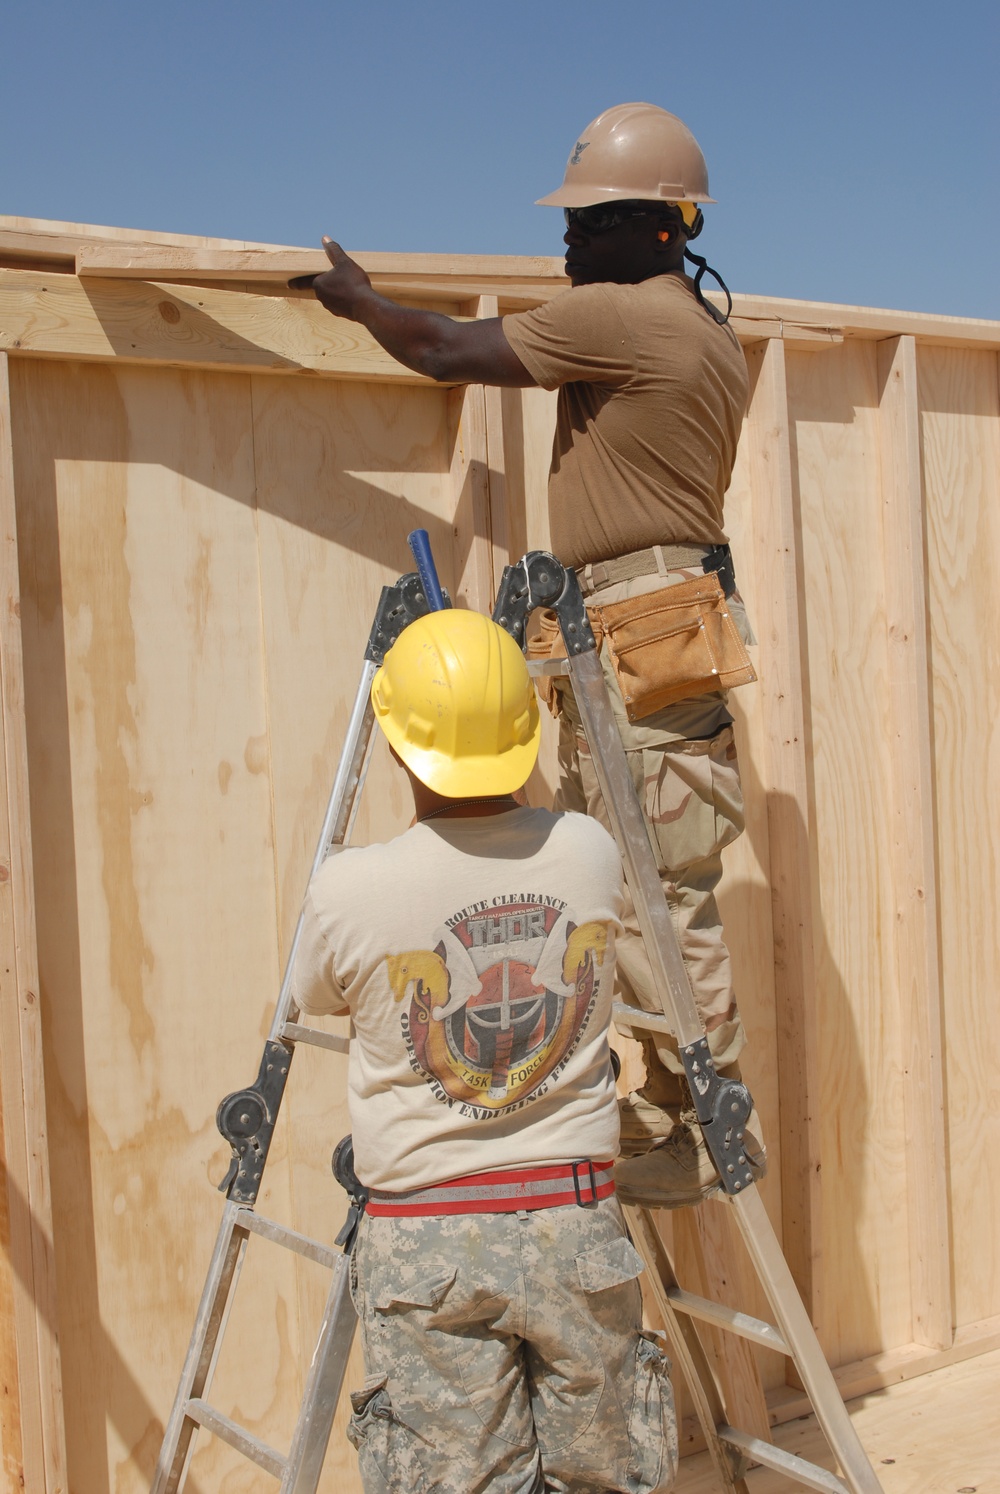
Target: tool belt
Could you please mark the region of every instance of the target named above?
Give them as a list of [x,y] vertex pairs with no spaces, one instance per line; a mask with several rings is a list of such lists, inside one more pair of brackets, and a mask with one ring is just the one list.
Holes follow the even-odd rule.
[[664,575],[673,570],[699,568],[706,574],[715,573],[725,597],[731,596],[736,589],[734,565],[730,546],[726,544],[707,549],[703,546],[687,545],[655,546],[619,557],[578,567],[577,574],[585,598],[607,586],[657,573]]
[[[673,702],[755,681],[756,673],[725,600],[737,589],[729,545],[710,548],[690,546],[660,546],[580,568],[578,574],[585,597],[602,588],[647,575],[700,566],[705,573],[654,592],[608,604],[588,602],[588,614],[599,649],[604,640],[630,723],[638,722]],[[565,650],[555,612],[546,610],[539,614],[536,631],[528,641],[528,657],[557,657]],[[557,716],[560,695],[551,676],[536,680],[539,695]]]
[[404,1192],[371,1191],[367,1207],[368,1215],[376,1217],[416,1217],[481,1213],[508,1213],[572,1205],[593,1205],[615,1193],[613,1160],[600,1161],[581,1160],[572,1163],[472,1174],[420,1189]]

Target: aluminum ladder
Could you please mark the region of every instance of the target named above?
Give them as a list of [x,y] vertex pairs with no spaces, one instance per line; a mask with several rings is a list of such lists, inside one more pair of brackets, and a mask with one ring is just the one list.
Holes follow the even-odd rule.
[[[820,1494],[883,1494],[855,1431],[782,1253],[739,1143],[753,1103],[745,1085],[716,1075],[658,875],[575,572],[546,552],[534,551],[504,571],[493,616],[525,648],[528,617],[537,606],[555,610],[567,658],[532,662],[531,672],[569,676],[662,1000],[662,1018],[616,1004],[615,1016],[627,1026],[669,1030],[676,1036],[703,1132],[722,1179],[718,1200],[732,1209],[754,1268],[778,1326],[681,1290],[650,1210],[630,1205],[624,1210],[674,1353],[690,1392],[720,1483],[726,1494],[750,1494],[744,1477],[751,1463],[761,1464]],[[219,1125],[234,1151],[224,1215],[150,1494],[180,1494],[197,1428],[212,1431],[280,1481],[280,1494],[316,1494],[356,1322],[347,1284],[352,1225],[364,1203],[363,1192],[353,1191],[343,1255],[260,1217],[253,1208],[294,1045],[302,1040],[344,1053],[348,1041],[299,1024],[291,995],[291,972],[302,926],[300,916],[256,1085],[226,1098],[219,1107]],[[331,1266],[334,1277],[288,1456],[268,1447],[205,1401],[246,1242],[252,1232]],[[791,1357],[841,1471],[839,1476],[730,1425],[720,1391],[695,1325],[702,1320]],[[449,603],[437,584],[426,540],[411,536],[420,571],[383,590],[311,874],[327,856],[348,843],[375,729],[369,693],[376,669],[404,626],[425,612]]]

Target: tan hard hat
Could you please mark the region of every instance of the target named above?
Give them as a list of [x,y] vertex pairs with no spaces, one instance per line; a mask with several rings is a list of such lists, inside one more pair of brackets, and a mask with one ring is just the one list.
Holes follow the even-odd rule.
[[712,203],[704,155],[691,132],[678,117],[657,106],[646,103],[628,103],[606,110],[588,125],[570,155],[561,188],[537,201],[542,205],[585,207],[607,201],[638,199],[671,202]]

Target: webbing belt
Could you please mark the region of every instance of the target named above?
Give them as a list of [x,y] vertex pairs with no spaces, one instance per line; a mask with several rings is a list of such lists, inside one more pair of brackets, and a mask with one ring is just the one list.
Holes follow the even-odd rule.
[[571,1205],[591,1205],[612,1195],[615,1190],[612,1161],[583,1160],[572,1163],[471,1174],[421,1189],[402,1192],[371,1190],[366,1213],[376,1217],[413,1217],[456,1214],[513,1212]]
[[694,568],[716,573],[725,595],[731,595],[735,585],[731,553],[728,545],[710,547],[702,545],[659,545],[600,562],[589,563],[576,569],[584,596],[589,596],[603,587],[657,573],[664,575],[670,570]]

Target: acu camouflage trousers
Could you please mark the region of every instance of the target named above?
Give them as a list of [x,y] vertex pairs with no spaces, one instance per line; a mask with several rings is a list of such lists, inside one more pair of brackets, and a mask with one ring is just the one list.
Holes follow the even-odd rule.
[[640,1258],[625,1234],[620,1207],[613,1196],[594,1205],[547,1208],[528,1212],[399,1218],[364,1217],[355,1249],[352,1287],[361,1326],[367,1380],[353,1396],[348,1436],[357,1448],[365,1494],[540,1494],[544,1489],[569,1494],[648,1494],[669,1489],[677,1467],[677,1438],[668,1362],[654,1335],[641,1330]]
[[[735,998],[731,965],[715,893],[722,874],[721,852],[744,828],[743,801],[732,720],[721,692],[678,701],[634,724],[629,722],[605,644],[600,655],[612,707],[618,725],[697,1006],[716,1065],[735,1063],[746,1039]],[[603,798],[569,681],[559,680],[559,779],[554,808],[588,813],[610,829]],[[662,1008],[627,887],[623,934],[616,943],[617,983],[623,1001],[660,1015]],[[653,592],[701,573],[688,569],[608,585],[586,599],[602,605]],[[661,1063],[675,1074],[684,1073],[673,1037],[637,1031],[635,1036],[652,1040]],[[746,641],[754,641],[739,594],[728,599],[733,620]]]

